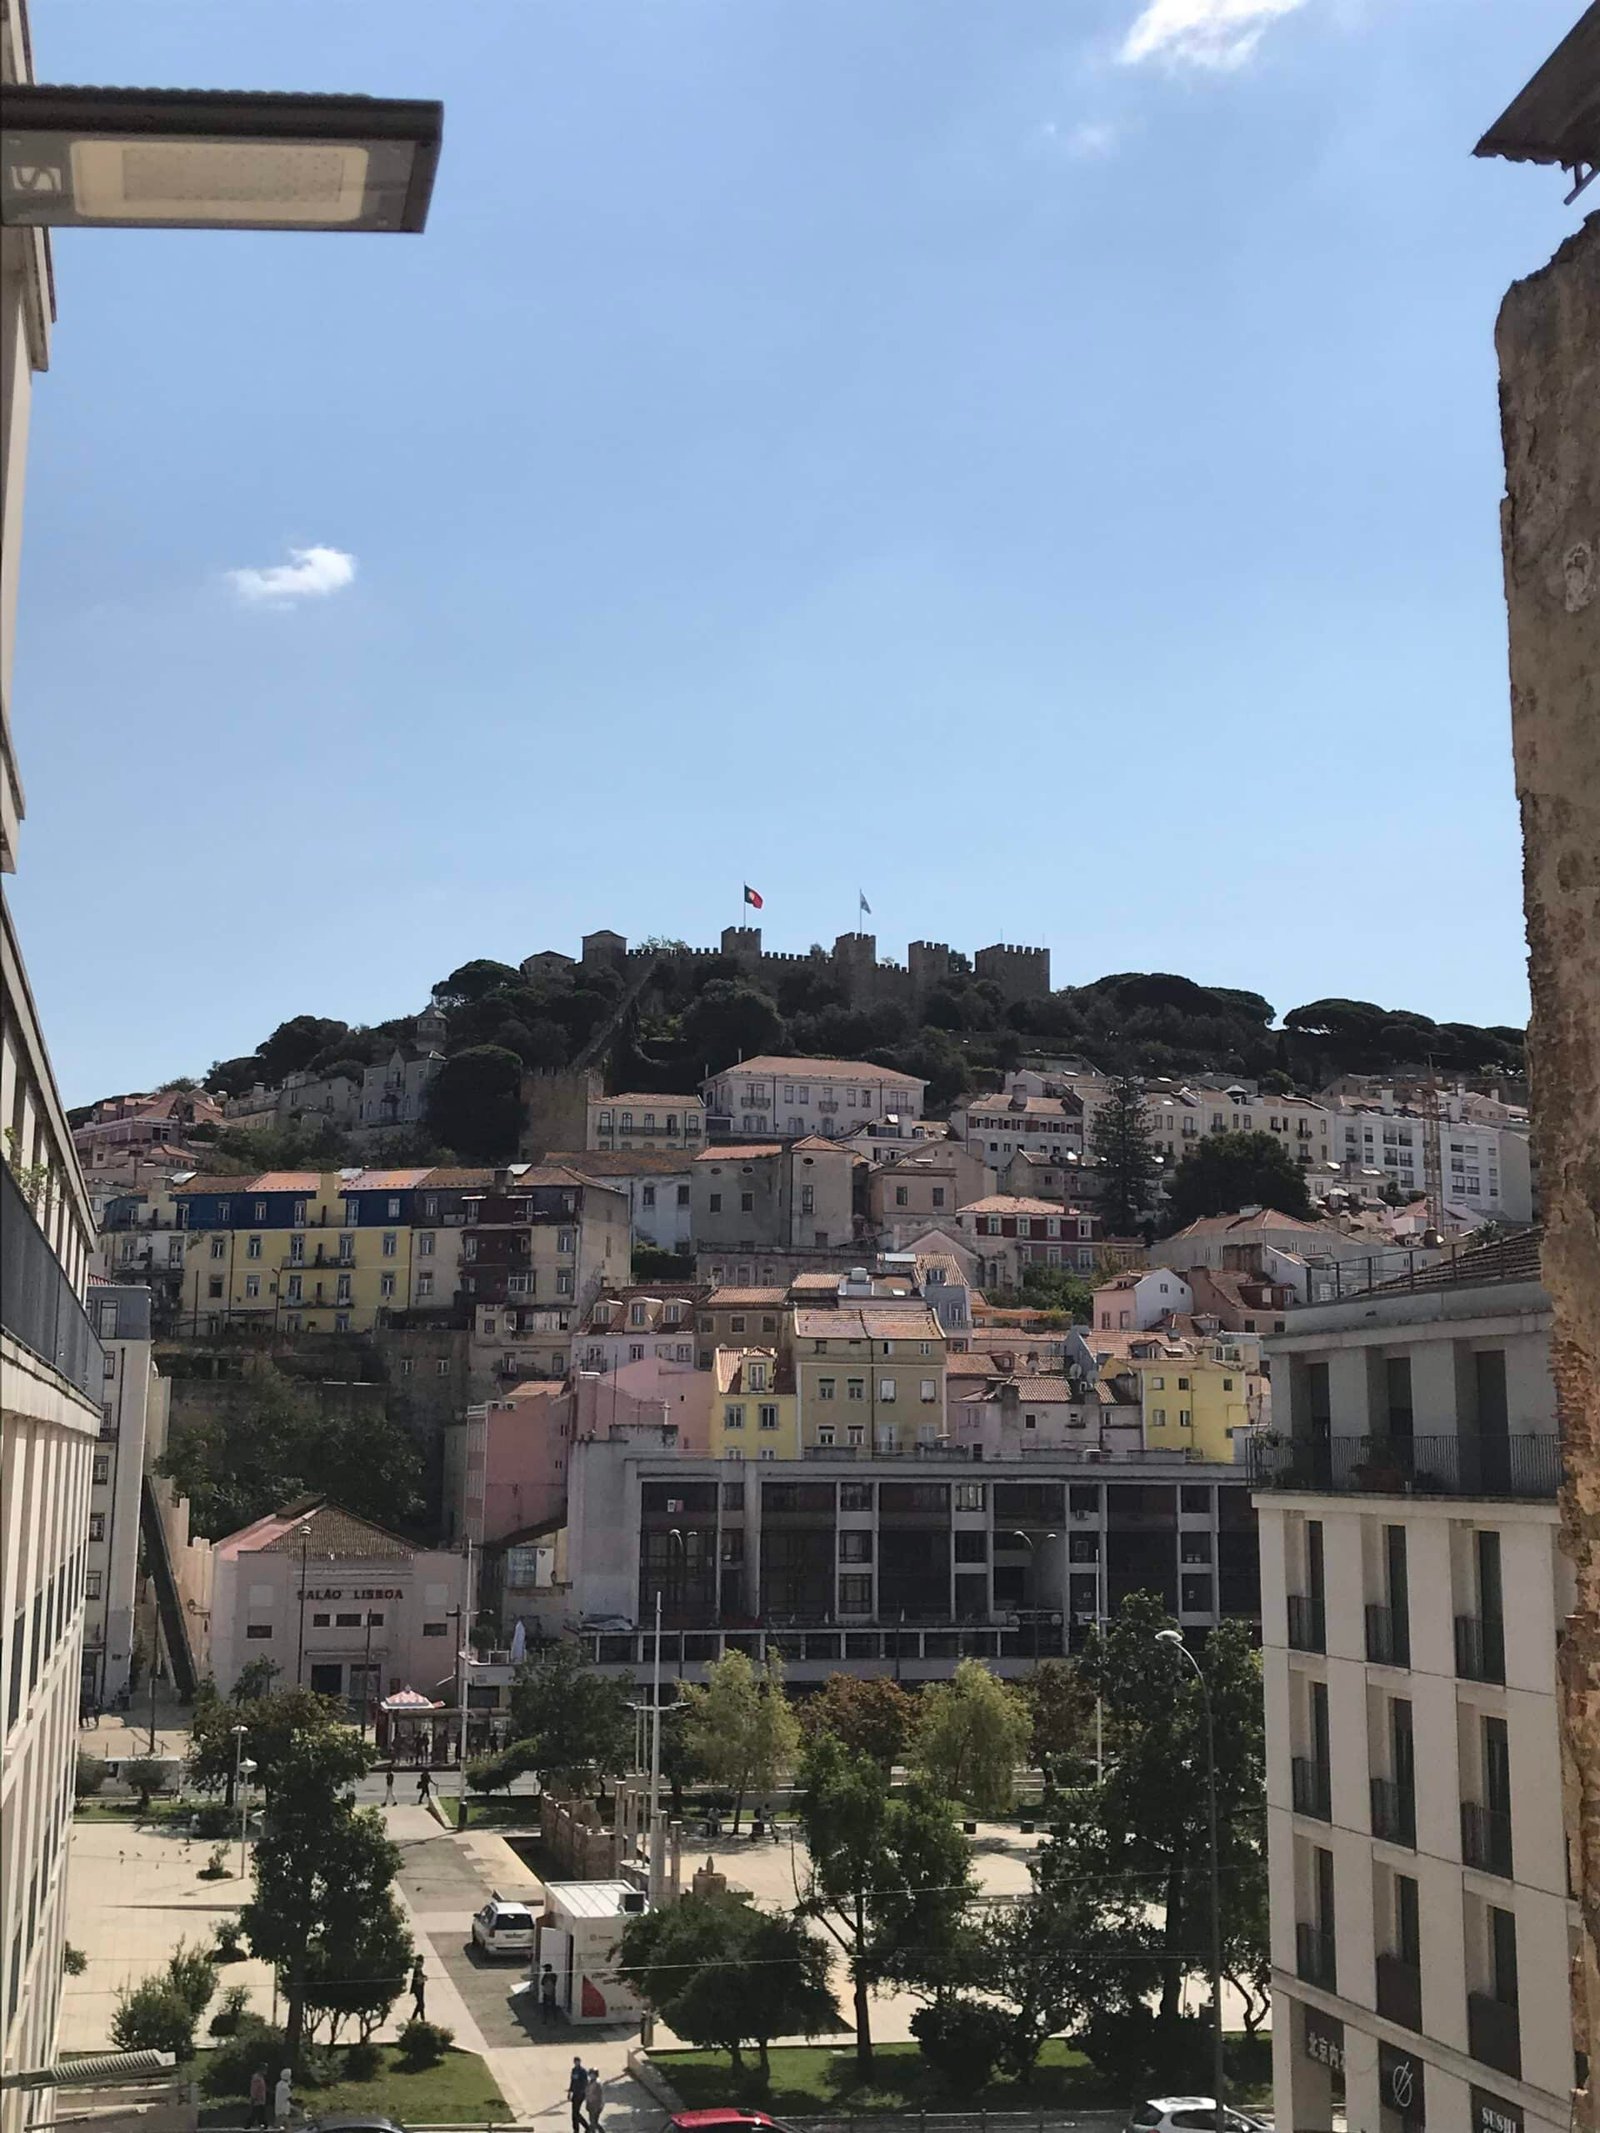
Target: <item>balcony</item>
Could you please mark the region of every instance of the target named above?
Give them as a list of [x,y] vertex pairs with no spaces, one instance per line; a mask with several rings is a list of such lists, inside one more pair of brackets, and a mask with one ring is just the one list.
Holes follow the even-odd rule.
[[1462,1856],[1465,1864],[1477,1870],[1507,1879],[1513,1878],[1512,1824],[1510,1814],[1464,1800],[1460,1805]]
[[1376,2008],[1381,2016],[1415,2032],[1422,2033],[1421,1967],[1393,1954],[1381,1953],[1376,1958]]
[[1459,1434],[1385,1438],[1339,1434],[1325,1439],[1306,1436],[1275,1444],[1257,1437],[1248,1444],[1248,1464],[1252,1486],[1315,1493],[1367,1493],[1484,1499],[1552,1500],[1557,1492],[1561,1469],[1559,1436],[1555,1431],[1528,1431],[1499,1436]]
[[1336,1965],[1334,1936],[1331,1930],[1311,1923],[1301,1921],[1296,1923],[1296,1974],[1304,1981],[1331,1991],[1336,1989]]
[[1457,1615],[1454,1623],[1456,1671],[1459,1678],[1478,1682],[1503,1685],[1505,1678],[1503,1625],[1498,1621],[1467,1615]]
[[1311,1653],[1324,1653],[1326,1649],[1324,1604],[1320,1597],[1291,1594],[1287,1597],[1288,1642],[1290,1649]]
[[1331,1801],[1329,1772],[1327,1767],[1308,1757],[1291,1757],[1292,1805],[1297,1814],[1325,1821],[1331,1820]]
[[1515,2002],[1507,2003],[1486,1993],[1468,1992],[1469,2050],[1473,2058],[1515,2079],[1521,2078],[1521,2065],[1518,2009]]
[[1406,1613],[1382,1605],[1368,1605],[1365,1610],[1366,1657],[1370,1663],[1409,1668],[1409,1625]]
[[4,1249],[0,1256],[0,1327],[79,1390],[99,1409],[104,1381],[104,1354],[82,1305],[8,1166],[0,1164],[0,1212],[3,1216]]
[[1370,1780],[1370,1807],[1373,1838],[1411,1849],[1416,1847],[1415,1803],[1413,1789],[1390,1779],[1376,1777]]

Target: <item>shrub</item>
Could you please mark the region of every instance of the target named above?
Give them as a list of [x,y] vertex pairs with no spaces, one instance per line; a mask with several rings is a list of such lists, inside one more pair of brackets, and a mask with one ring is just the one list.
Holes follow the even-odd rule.
[[137,1796],[140,1813],[147,1811],[153,1794],[163,1789],[169,1781],[169,1764],[160,1758],[140,1758],[123,1764],[121,1771],[122,1779]]
[[209,1855],[206,1865],[199,1870],[199,1878],[210,1880],[217,1880],[230,1877],[227,1862],[227,1846],[220,1844],[215,1846]]
[[974,2095],[987,2084],[1005,2047],[1011,2026],[1004,2011],[987,2003],[944,1996],[915,2011],[910,2025],[924,2056],[953,2097],[965,2098]]
[[396,2046],[397,2055],[405,2071],[418,2071],[439,2063],[453,2044],[453,2031],[445,2026],[423,2020],[412,2019],[401,2031]]
[[485,1794],[507,1790],[517,1777],[534,1767],[535,1746],[529,1742],[513,1743],[496,1753],[472,1759],[466,1766],[465,1775],[468,1788],[474,1792]]
[[216,1922],[213,1928],[213,1960],[220,1964],[246,1959],[247,1952],[243,1944],[241,1923],[237,1916],[226,1916]]
[[247,2097],[251,2075],[259,2067],[266,2069],[270,2085],[285,2062],[286,2043],[282,2030],[273,2028],[257,2014],[243,2013],[235,2030],[207,2054],[199,2082],[204,2093],[213,2097]]
[[75,1776],[75,1795],[79,1798],[91,1797],[100,1791],[108,1777],[108,1764],[102,1759],[87,1753],[79,1752],[76,1759]]
[[1123,2011],[1098,2011],[1073,2038],[1110,2085],[1130,2089],[1141,2086],[1152,2091],[1182,2092],[1208,2088],[1211,2025],[1203,2016],[1181,2015],[1164,2020],[1146,2006]]
[[84,1974],[87,1967],[87,1959],[83,1951],[68,1941],[63,1947],[63,1968],[66,1975],[76,1977]]
[[191,1948],[186,1941],[180,1941],[169,1958],[165,1975],[172,1988],[183,2000],[196,2021],[204,2012],[217,1985],[214,1959],[202,1948]]
[[208,1800],[198,1804],[190,1818],[193,1835],[210,1839],[231,1837],[237,1826],[237,1817],[223,1800]]
[[208,2025],[209,2033],[214,2038],[226,2038],[237,2034],[248,2008],[248,1992],[244,1986],[236,1984],[226,1988],[220,2006]]
[[155,2049],[172,2051],[181,2061],[193,2056],[195,2015],[185,1997],[165,1975],[149,1977],[119,1991],[110,2030],[114,2043],[122,2050]]
[[382,2068],[382,2056],[379,2046],[369,2040],[363,2040],[348,2045],[343,2052],[342,2079],[353,2082],[368,2082],[377,2078]]

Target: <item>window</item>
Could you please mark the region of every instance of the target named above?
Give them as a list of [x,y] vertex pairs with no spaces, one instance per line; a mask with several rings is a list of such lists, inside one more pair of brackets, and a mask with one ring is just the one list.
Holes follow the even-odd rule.
[[416,1233],[416,1249],[419,1256],[433,1256],[435,1249],[435,1234],[429,1230]]
[[299,1274],[293,1274],[288,1277],[287,1288],[287,1302],[298,1303],[303,1300],[303,1277]]
[[252,1235],[247,1238],[246,1252],[247,1259],[259,1260],[262,1255],[262,1238],[258,1235]]
[[934,1186],[931,1192],[931,1203],[934,1208],[941,1209],[945,1206],[945,1188],[940,1186]]
[[742,1404],[727,1404],[724,1410],[724,1430],[742,1430],[744,1426],[744,1408]]
[[224,1290],[223,1277],[217,1276],[208,1278],[207,1289],[208,1297],[212,1299],[218,1299],[222,1297]]
[[559,1229],[557,1235],[557,1253],[563,1256],[570,1256],[576,1251],[576,1232],[571,1229]]
[[436,1364],[436,1375],[445,1376],[450,1375],[451,1365],[449,1358],[439,1358]]
[[382,1241],[382,1252],[384,1257],[394,1257],[397,1253],[397,1233],[392,1231],[384,1231]]
[[653,1209],[656,1204],[656,1188],[652,1185],[642,1186],[641,1197],[641,1203],[643,1207]]
[[246,1638],[250,1640],[269,1640],[273,1635],[271,1624],[251,1623],[246,1626]]
[[560,1296],[571,1296],[574,1292],[574,1277],[573,1270],[569,1268],[557,1269],[555,1278],[556,1294]]
[[856,1402],[863,1401],[865,1397],[865,1383],[864,1379],[857,1377],[847,1379],[847,1399]]
[[730,1332],[743,1334],[746,1330],[747,1324],[746,1317],[741,1314],[736,1314],[730,1317]]
[[815,1187],[810,1184],[803,1184],[801,1191],[801,1214],[815,1214]]
[[686,1207],[690,1205],[690,1186],[680,1184],[677,1188],[677,1206]]
[[99,1600],[102,1594],[102,1573],[97,1570],[84,1572],[85,1597],[90,1600]]
[[422,1630],[424,1637],[445,1637],[448,1631],[448,1624],[445,1620],[434,1622],[424,1622]]
[[430,1270],[419,1273],[417,1280],[417,1294],[419,1298],[432,1296],[433,1292],[434,1278]]
[[334,1322],[334,1332],[348,1332],[350,1328],[350,1312],[346,1310],[335,1311]]
[[339,1612],[335,1618],[335,1627],[343,1628],[358,1627],[362,1626],[360,1614],[355,1612]]
[[878,1382],[878,1400],[883,1403],[893,1403],[897,1397],[897,1381],[892,1378],[880,1378]]
[[261,1279],[259,1274],[248,1274],[245,1278],[244,1293],[247,1300],[259,1298],[261,1291]]
[[718,1192],[711,1192],[708,1197],[708,1208],[711,1213],[720,1213],[722,1209],[722,1195]]
[[958,1563],[981,1564],[988,1560],[988,1534],[981,1530],[957,1530],[954,1535],[954,1561]]
[[904,1207],[908,1205],[909,1199],[908,1189],[904,1186],[896,1186],[894,1197],[894,1204],[898,1207]]
[[1153,1426],[1162,1427],[1166,1425],[1166,1410],[1162,1408],[1153,1408],[1151,1412],[1151,1421]]
[[210,1241],[210,1256],[212,1260],[222,1260],[226,1254],[226,1239],[220,1236],[213,1236]]
[[303,1227],[307,1219],[307,1202],[300,1200],[293,1202],[292,1211],[292,1222],[294,1226]]
[[762,1404],[759,1408],[758,1424],[760,1429],[774,1431],[779,1427],[778,1407],[773,1404]]
[[1186,1391],[1190,1389],[1190,1380],[1186,1377],[1179,1377],[1177,1380],[1177,1389],[1180,1391]]
[[817,1390],[819,1401],[833,1401],[835,1396],[836,1379],[832,1376],[818,1379],[817,1384]]
[[343,1234],[339,1240],[339,1263],[346,1265],[353,1264],[355,1256],[355,1238],[349,1234]]
[[337,1279],[335,1302],[340,1303],[347,1303],[351,1300],[352,1290],[352,1277],[348,1274],[340,1274]]
[[529,1272],[515,1272],[508,1275],[507,1282],[507,1295],[523,1295],[531,1293],[533,1277]]
[[872,1579],[870,1574],[855,1573],[841,1576],[839,1580],[839,1609],[842,1614],[870,1614],[872,1607]]
[[93,1457],[92,1466],[92,1481],[94,1485],[103,1485],[109,1480],[109,1454],[98,1454]]
[[874,1536],[870,1530],[844,1530],[838,1534],[838,1554],[840,1562],[853,1563],[865,1563],[873,1560]]
[[299,1235],[292,1235],[290,1241],[289,1261],[293,1265],[300,1265],[304,1264],[305,1242],[304,1236]]
[[954,1510],[971,1512],[985,1510],[987,1495],[986,1484],[964,1482],[954,1485]]
[[754,1196],[749,1192],[740,1192],[740,1213],[748,1213],[753,1212]]
[[836,1444],[836,1430],[832,1424],[819,1426],[816,1434],[819,1447],[830,1448]]

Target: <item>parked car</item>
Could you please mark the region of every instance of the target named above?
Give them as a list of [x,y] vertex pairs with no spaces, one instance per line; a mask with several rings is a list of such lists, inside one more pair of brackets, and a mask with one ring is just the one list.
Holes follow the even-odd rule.
[[306,2121],[302,2133],[404,2133],[404,2129],[396,2121],[380,2115],[365,2113],[339,2113]]
[[[1140,2104],[1130,2115],[1125,2133],[1215,2133],[1217,2117],[1214,2099],[1202,2097],[1170,2097],[1152,2099]],[[1224,2108],[1224,2133],[1271,2133],[1270,2122],[1259,2117]]]
[[497,1893],[474,1916],[472,1922],[472,1942],[491,1956],[531,1956],[535,1943],[535,1914],[528,1904],[522,1901],[501,1899]]
[[667,2121],[672,2133],[793,2133],[785,2123],[757,2110],[731,2106],[681,2112]]

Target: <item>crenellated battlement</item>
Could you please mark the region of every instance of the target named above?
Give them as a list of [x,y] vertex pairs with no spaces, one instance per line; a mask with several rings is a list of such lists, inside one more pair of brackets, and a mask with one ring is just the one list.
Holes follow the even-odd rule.
[[[759,926],[726,927],[717,946],[658,949],[629,945],[623,936],[605,929],[584,936],[579,967],[589,972],[604,968],[636,971],[659,954],[692,965],[734,960],[754,976],[777,976],[801,967],[830,967],[852,1009],[894,1002],[915,1009],[936,985],[967,973],[967,959],[945,943],[917,940],[909,944],[905,963],[879,957],[875,934],[851,931],[837,936],[831,948],[798,952],[765,950]],[[998,985],[1008,1000],[1043,997],[1050,992],[1050,953],[1043,947],[1002,943],[976,950],[971,959],[971,972]],[[556,967],[557,951],[545,951],[522,966]]]

